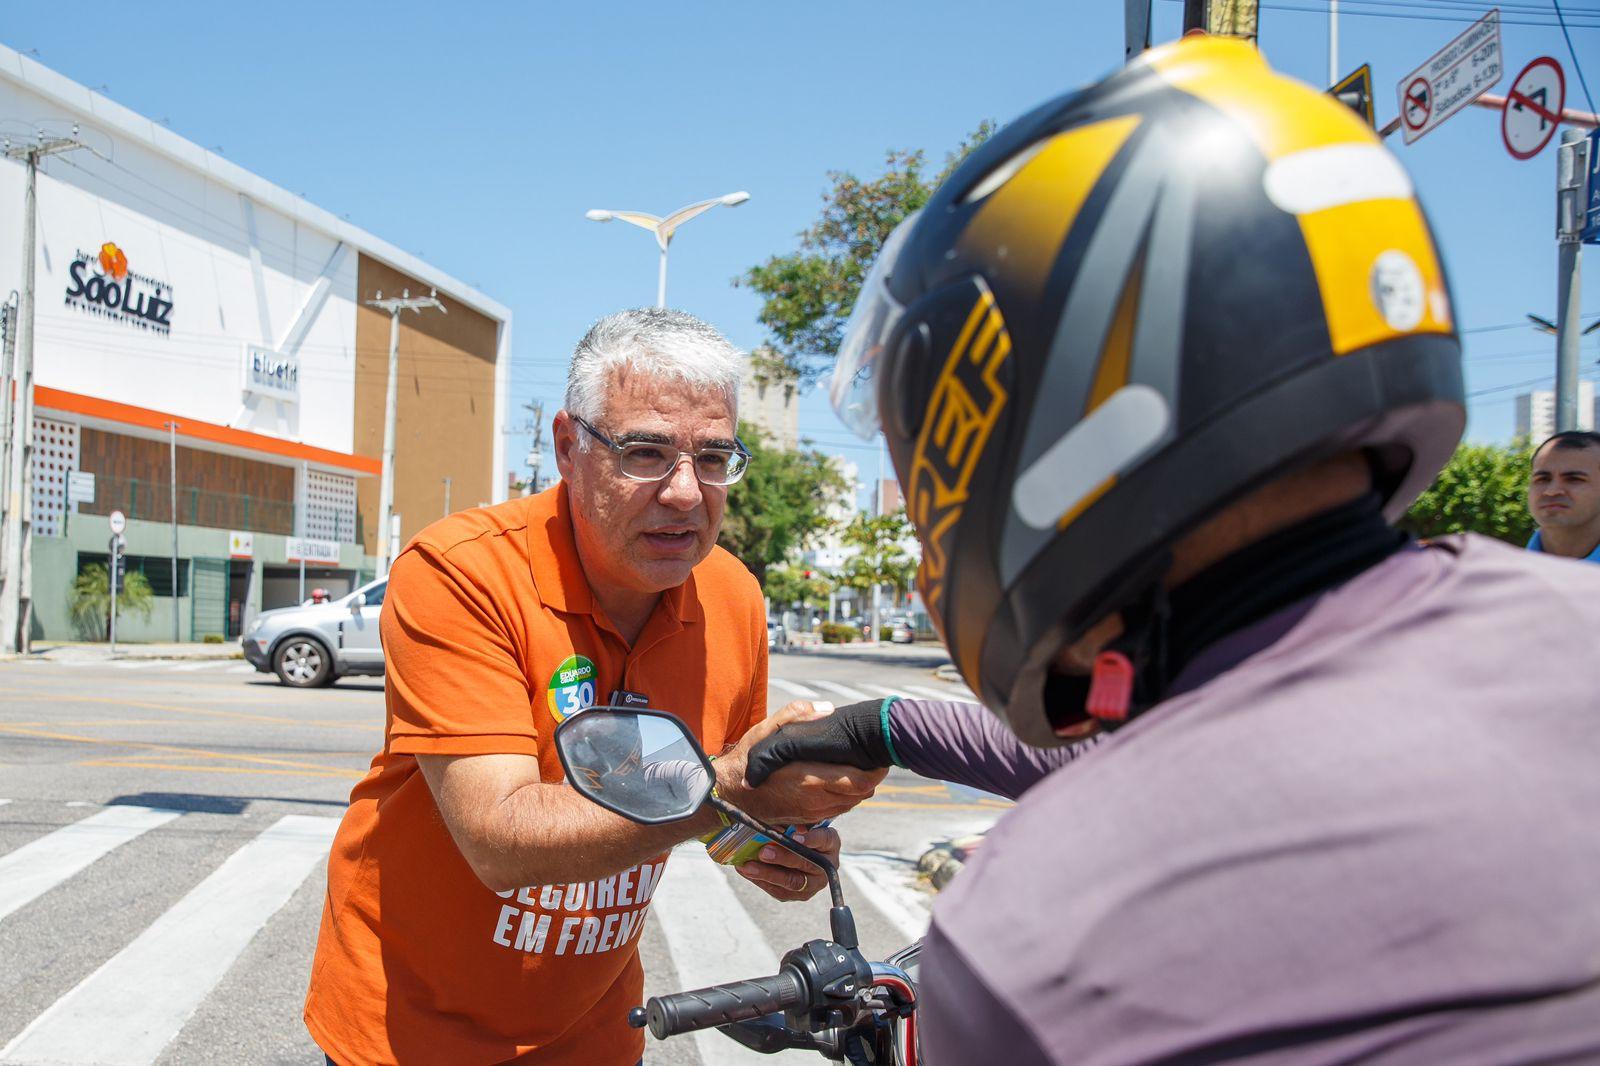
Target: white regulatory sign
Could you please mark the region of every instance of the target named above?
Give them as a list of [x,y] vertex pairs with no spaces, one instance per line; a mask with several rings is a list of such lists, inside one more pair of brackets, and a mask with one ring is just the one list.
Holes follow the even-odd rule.
[[1521,160],[1531,159],[1545,147],[1555,134],[1564,106],[1565,85],[1563,72],[1558,62],[1551,57],[1539,57],[1530,62],[1515,78],[1508,93],[1502,113],[1502,133],[1504,144],[1512,156]]
[[1397,82],[1398,107],[1405,143],[1410,144],[1465,107],[1499,81],[1503,73],[1499,9],[1492,9],[1420,67]]
[[337,566],[340,561],[340,545],[336,542],[327,542],[305,538],[286,538],[286,562],[296,562],[317,563]]
[[95,476],[94,472],[74,471],[69,473],[68,484],[68,503],[93,503],[96,495],[96,487]]
[[109,525],[112,533],[119,535],[123,533],[126,527],[126,519],[124,514],[119,510],[113,510],[109,516]]

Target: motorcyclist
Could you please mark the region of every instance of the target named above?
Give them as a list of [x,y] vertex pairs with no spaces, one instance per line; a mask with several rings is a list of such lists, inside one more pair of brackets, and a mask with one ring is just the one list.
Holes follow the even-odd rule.
[[1047,749],[1110,733],[1067,768],[1062,754],[1036,760],[974,713],[918,702],[863,703],[781,731],[751,754],[751,780],[782,761],[810,758],[1013,782],[1022,798],[936,905],[923,956],[920,1020],[926,1062],[1527,1062],[1600,1058],[1600,659],[1600,574],[1470,536],[1411,543],[1391,526],[1446,462],[1465,424],[1460,348],[1440,258],[1405,171],[1348,107],[1272,72],[1247,43],[1200,37],[1151,51],[1102,83],[1038,107],[984,144],[886,244],[858,299],[833,382],[836,407],[857,426],[882,427],[922,545],[919,589],[965,680],[1016,738]]

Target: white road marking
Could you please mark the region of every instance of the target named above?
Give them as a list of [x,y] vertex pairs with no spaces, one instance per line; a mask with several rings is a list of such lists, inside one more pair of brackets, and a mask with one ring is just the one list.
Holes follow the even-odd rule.
[[852,700],[865,700],[873,698],[870,694],[847,685],[829,681],[812,679],[809,683],[814,686],[843,696]]
[[928,928],[930,899],[911,885],[909,879],[914,876],[915,866],[884,855],[871,853],[844,853],[842,857],[841,870],[853,882],[856,891],[868,898],[873,906],[910,942],[923,936]]
[[812,689],[800,684],[777,678],[769,677],[769,686],[777,689],[794,697],[804,699],[817,699],[820,694]]
[[3,806],[14,801],[8,798],[0,798],[0,806]]
[[179,816],[181,812],[140,806],[112,806],[32,841],[0,857],[0,920],[68,879],[119,846]]
[[123,669],[147,669],[153,667],[164,665],[162,661],[156,660],[131,660],[125,661],[113,660],[108,664],[116,668]]
[[863,682],[856,683],[874,695],[881,696],[903,696],[907,694],[903,687],[891,687],[877,683]]
[[[674,851],[663,881],[654,894],[652,912],[661,925],[683,990],[694,989],[739,979],[771,975],[778,971],[778,959],[727,881],[728,874],[693,842]],[[701,1061],[707,1066],[736,1066],[767,1061],[767,1057],[743,1047],[714,1030],[693,1033]]]
[[0,1062],[140,1066],[154,1062],[265,922],[283,906],[316,864],[326,858],[338,819],[292,815],[282,818],[237,851],[120,952],[37,1017],[0,1052]]
[[218,668],[221,664],[220,662],[201,661],[202,662],[178,664],[171,667],[172,670],[187,672],[212,669]]
[[246,664],[230,667],[226,672],[230,674],[252,674],[260,672],[253,666]]
[[903,689],[909,694],[939,700],[976,703],[980,702],[971,691],[963,686],[954,686],[944,689],[936,689],[924,686],[906,685]]

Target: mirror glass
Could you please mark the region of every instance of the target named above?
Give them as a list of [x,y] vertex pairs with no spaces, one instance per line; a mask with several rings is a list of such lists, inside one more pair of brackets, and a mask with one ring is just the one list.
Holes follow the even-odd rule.
[[586,797],[632,820],[653,824],[685,818],[697,811],[709,794],[713,781],[709,764],[680,721],[667,714],[595,706],[566,719],[554,734],[571,785]]

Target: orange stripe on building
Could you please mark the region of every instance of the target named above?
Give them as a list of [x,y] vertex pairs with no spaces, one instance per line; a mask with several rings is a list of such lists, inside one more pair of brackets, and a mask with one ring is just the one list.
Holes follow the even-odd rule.
[[36,385],[34,389],[34,407],[77,414],[132,426],[165,431],[168,422],[178,422],[180,438],[211,442],[297,460],[305,460],[363,474],[379,475],[382,471],[382,460],[372,457],[342,453],[266,435],[127,404]]

